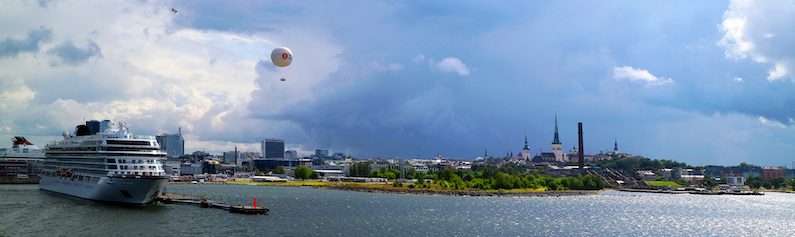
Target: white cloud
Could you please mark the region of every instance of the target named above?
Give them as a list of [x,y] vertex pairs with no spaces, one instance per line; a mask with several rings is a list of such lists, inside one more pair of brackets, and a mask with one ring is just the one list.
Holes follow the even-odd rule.
[[767,78],[770,81],[788,78],[795,79],[791,73],[795,68],[795,58],[791,53],[795,48],[795,34],[791,29],[795,28],[795,0],[773,1],[732,0],[723,15],[723,20],[719,27],[724,34],[717,44],[725,48],[725,57],[737,60],[748,58],[758,63],[771,64]]
[[617,80],[626,80],[645,83],[646,86],[657,86],[671,83],[674,81],[670,78],[658,77],[654,75],[647,70],[638,68],[638,69],[627,66],[620,67],[613,67],[613,78]]
[[781,79],[787,75],[788,73],[787,69],[785,65],[781,63],[776,63],[773,68],[769,70],[767,78],[770,81]]
[[389,63],[385,64],[378,62],[372,62],[371,65],[372,68],[376,70],[381,70],[398,71],[402,69],[403,67],[403,65],[398,63]]
[[771,120],[762,116],[759,116],[758,119],[759,122],[764,125],[777,128],[787,128],[787,125],[784,124],[780,122],[773,120]]
[[238,143],[226,141],[200,140],[202,138],[188,135],[183,137],[191,142],[186,143],[185,151],[188,153],[194,151],[203,151],[207,152],[211,154],[221,154],[227,151],[233,151],[236,146],[239,152],[260,152],[260,143],[256,142],[248,143]]
[[445,72],[456,73],[461,76],[465,76],[470,75],[470,69],[459,59],[455,57],[447,57],[436,63],[435,65],[440,71]]
[[433,58],[426,57],[424,54],[418,54],[410,61],[417,63],[426,62],[431,69],[438,70],[442,72],[449,73],[455,73],[461,76],[467,76],[471,74],[471,71],[467,65],[462,62],[459,58],[455,57],[447,57],[439,61],[437,61]]
[[0,111],[7,109],[15,110],[22,109],[24,104],[31,100],[35,98],[36,94],[23,80],[18,78],[4,82],[0,82]]
[[[18,22],[0,27],[0,35],[23,35],[42,26],[52,30],[52,40],[42,43],[38,51],[0,59],[0,128],[0,138],[15,135],[57,135],[62,130],[69,130],[83,119],[103,119],[124,120],[130,123],[134,132],[148,134],[163,132],[175,132],[180,125],[184,132],[192,135],[189,140],[210,142],[214,139],[232,140],[243,137],[268,136],[276,123],[262,119],[249,118],[252,111],[274,111],[312,98],[314,94],[309,92],[339,66],[340,62],[336,57],[343,50],[327,38],[325,33],[292,29],[277,29],[269,34],[191,29],[178,26],[174,20],[182,15],[171,14],[162,2],[110,1],[97,3],[65,1],[58,1],[45,8],[19,1],[4,3],[0,10],[0,22]],[[66,41],[95,43],[101,50],[102,57],[72,65],[50,66],[55,57],[47,52]],[[270,63],[268,56],[275,45],[287,45],[282,42],[289,42],[297,58],[289,68],[256,71],[260,60]],[[392,63],[383,66],[390,70],[399,70],[403,65]],[[278,80],[282,74],[288,76],[287,84]],[[252,100],[257,100],[259,106],[248,108]],[[262,91],[259,95],[252,94],[257,90]],[[266,77],[268,81],[256,81]]]
[[401,64],[397,63],[389,63],[387,67],[390,70],[397,71],[395,70],[400,70],[404,67]]
[[734,77],[733,79],[735,82],[742,83],[744,82],[744,79],[741,77]]
[[412,61],[416,63],[420,62],[425,60],[425,56],[423,54],[419,54],[413,58]]

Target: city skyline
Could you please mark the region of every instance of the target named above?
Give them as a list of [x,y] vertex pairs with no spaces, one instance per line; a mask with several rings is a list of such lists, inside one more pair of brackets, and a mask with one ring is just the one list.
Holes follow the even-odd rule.
[[[340,3],[258,2],[231,5],[213,2],[129,2],[11,1],[0,7],[0,22],[13,22],[0,30],[0,139],[23,136],[42,146],[86,119],[126,120],[137,134],[156,135],[182,127],[187,152],[202,149],[221,153],[235,147],[256,152],[261,140],[275,136],[286,141],[287,148],[309,153],[318,147],[366,157],[446,155],[470,159],[487,149],[494,154],[522,149],[522,136],[526,134],[533,154],[552,151],[553,117],[557,114],[563,152],[576,145],[576,122],[584,122],[586,153],[610,150],[616,138],[624,151],[657,159],[671,159],[696,165],[752,163],[762,165],[792,164],[795,137],[791,107],[793,84],[792,31],[794,2],[686,2],[602,4],[597,2],[487,3],[438,2],[415,4],[373,1]],[[276,46],[289,46],[294,54],[293,65],[281,72],[271,67],[268,54]]]

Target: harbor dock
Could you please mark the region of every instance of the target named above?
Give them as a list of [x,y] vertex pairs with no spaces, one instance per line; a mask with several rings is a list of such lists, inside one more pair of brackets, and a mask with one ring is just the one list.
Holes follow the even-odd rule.
[[202,208],[214,208],[227,210],[231,213],[248,214],[267,214],[269,210],[267,207],[256,205],[256,198],[254,199],[254,203],[252,206],[242,205],[232,205],[219,202],[215,202],[204,197],[197,197],[180,194],[162,193],[155,199],[159,202],[167,204],[177,204],[196,205]]

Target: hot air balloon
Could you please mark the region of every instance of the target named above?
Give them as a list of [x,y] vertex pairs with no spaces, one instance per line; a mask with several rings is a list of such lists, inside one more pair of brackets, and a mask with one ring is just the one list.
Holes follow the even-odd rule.
[[[278,47],[273,50],[271,54],[271,60],[274,65],[278,67],[286,67],[290,65],[292,61],[292,54],[291,50],[285,47]],[[286,81],[285,77],[283,75],[280,80],[282,81]]]
[[285,67],[291,64],[292,60],[292,54],[291,50],[285,47],[278,47],[273,50],[271,55],[271,59],[274,65],[278,67]]

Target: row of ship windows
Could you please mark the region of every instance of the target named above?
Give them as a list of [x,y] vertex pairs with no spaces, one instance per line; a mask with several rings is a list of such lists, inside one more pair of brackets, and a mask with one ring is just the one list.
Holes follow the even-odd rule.
[[55,162],[47,162],[41,166],[44,166],[42,167],[52,168],[54,169],[64,165],[65,164],[72,167],[76,168],[97,169],[105,169],[105,166],[101,164],[83,164],[68,162],[60,162],[53,164]]
[[[52,164],[50,163],[59,164],[69,164],[74,166],[87,167],[97,169],[102,169],[106,167],[102,164],[103,160],[101,159],[60,159],[56,162],[45,162],[45,164]],[[150,166],[146,166],[142,165],[138,166],[132,166],[135,169],[139,169],[136,167],[141,167],[141,169],[145,169],[145,167],[149,167],[151,169],[156,169],[155,164],[159,164],[162,162],[158,160],[119,160],[120,163],[125,164],[129,161],[129,163],[134,164],[151,164]],[[127,169],[131,166],[124,165],[108,165],[106,169],[117,169],[117,167],[121,167],[123,169]],[[111,164],[116,164],[116,159],[108,159],[104,161]],[[94,162],[95,164],[89,164]],[[97,165],[96,163],[101,163]]]
[[[76,158],[57,158],[57,161],[66,162],[72,161],[79,162],[91,162],[102,163],[103,161],[107,163],[117,163],[117,159],[96,159]],[[118,163],[147,164],[158,164],[163,163],[159,160],[154,160],[132,159],[129,160],[125,159],[118,159]]]
[[[154,166],[134,166],[120,165],[119,164],[118,169],[125,170],[131,169],[136,170],[161,170]],[[108,169],[117,169],[117,166],[115,165],[108,165]]]
[[[143,163],[150,164],[158,164],[161,162],[158,160],[149,160],[133,159],[129,160],[123,159],[119,159],[119,163],[131,163],[136,164],[134,163],[143,164]],[[108,159],[108,163],[116,163],[115,160],[111,159]]]
[[[47,166],[43,166],[42,169],[43,168],[42,172],[46,174],[48,172],[53,175],[66,175],[68,176],[76,172],[93,174],[102,175],[107,175],[107,171],[103,168],[99,168],[102,170],[98,170],[90,168],[84,167],[62,168],[51,167]],[[52,170],[45,170],[47,169],[54,169]]]
[[83,147],[94,146],[101,144],[114,145],[124,145],[147,146],[155,146],[156,144],[157,143],[151,141],[133,140],[104,140],[104,142],[98,140],[95,140],[91,141],[84,141],[81,143],[75,143],[73,142],[68,144],[78,144]]
[[120,175],[135,175],[154,176],[161,176],[165,174],[162,172],[139,172],[121,171],[123,172],[116,171],[115,174]]
[[[146,166],[140,165],[142,166],[138,166],[118,165],[120,166],[114,165],[109,165],[105,166],[101,165],[77,164],[71,165],[71,166],[76,168],[95,169],[113,169],[130,170],[128,169],[137,170],[162,170],[155,166]],[[56,166],[53,166],[49,168],[52,168]]]
[[[48,155],[47,159],[51,160],[64,161],[75,161],[94,162],[117,163],[117,162],[122,163],[123,158],[134,158],[132,159],[128,159],[127,162],[133,162],[130,160],[164,160],[167,158],[165,156],[161,155],[135,154],[102,154],[102,157],[99,157],[95,154],[61,154],[57,155]],[[118,159],[112,158],[116,156],[123,156]],[[159,161],[152,161],[155,162],[161,162]]]
[[106,144],[111,145],[129,145],[148,146],[153,146],[154,144],[153,142],[147,141],[134,141],[116,140],[106,140]]
[[48,150],[53,151],[144,151],[159,150],[159,147],[140,148],[130,147],[75,147],[73,148],[51,148]]
[[88,176],[82,175],[64,174],[61,174],[54,172],[46,171],[41,173],[46,176],[56,177],[60,179],[66,180],[68,179],[72,181],[79,181],[89,183],[98,183],[99,179],[99,177]]

